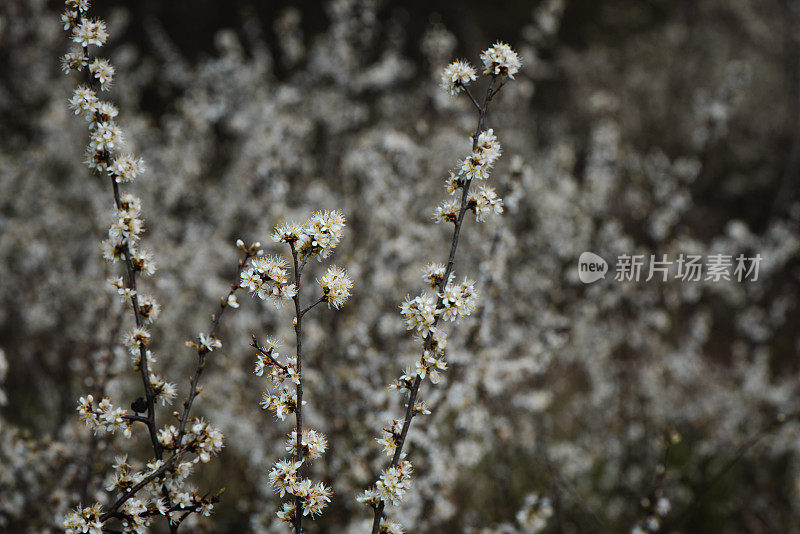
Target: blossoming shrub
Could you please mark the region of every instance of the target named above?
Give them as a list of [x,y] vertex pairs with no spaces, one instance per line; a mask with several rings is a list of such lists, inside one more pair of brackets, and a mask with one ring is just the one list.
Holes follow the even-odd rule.
[[[784,2],[667,4],[547,1],[501,11],[507,26],[495,34],[485,5],[458,4],[485,34],[475,38],[452,19],[415,15],[414,22],[369,0],[339,0],[326,4],[323,22],[301,4],[255,24],[250,16],[234,29],[194,34],[204,53],[188,52],[179,31],[131,4],[95,2],[92,11],[106,20],[107,41],[79,72],[61,76],[56,59],[66,52],[59,16],[42,0],[0,2],[2,61],[0,141],[0,349],[0,497],[0,531],[63,531],[63,519],[83,506],[73,520],[92,522],[147,471],[155,450],[146,421],[148,407],[139,346],[146,340],[158,442],[166,462],[181,449],[180,424],[188,394],[199,390],[183,432],[202,438],[203,446],[166,466],[164,480],[173,507],[222,496],[185,518],[180,530],[284,532],[283,502],[268,476],[278,460],[295,457],[296,413],[281,421],[258,407],[265,389],[281,395],[253,370],[252,333],[267,352],[271,335],[282,366],[296,352],[286,329],[297,311],[229,290],[241,282],[235,240],[266,241],[276,223],[303,220],[318,209],[346,213],[348,230],[331,260],[356,281],[348,300],[336,313],[318,313],[303,324],[303,445],[324,451],[300,478],[332,489],[324,514],[302,525],[308,531],[368,532],[375,523],[375,510],[356,502],[367,488],[414,478],[398,505],[385,504],[391,522],[414,532],[642,531],[791,531],[795,528],[797,468],[797,202],[793,189],[796,86],[791,5]],[[480,297],[470,316],[447,328],[445,369],[429,364],[398,311],[405,297],[438,300],[442,288],[413,289],[442,283],[457,204],[437,202],[451,170],[456,178],[471,150],[474,105],[464,90],[452,96],[444,88],[477,90],[489,81],[478,53],[498,36],[509,40],[524,64],[490,106],[487,125],[504,149],[486,181],[475,179],[456,258],[456,289],[468,275]],[[574,262],[584,250],[601,255],[758,252],[767,260],[757,283],[715,282],[579,283]],[[431,414],[413,418],[395,470],[383,450],[402,429],[407,395],[388,388],[406,368],[412,385],[421,360],[425,371],[421,394]],[[114,242],[135,240],[134,251],[153,251],[151,276],[136,272],[141,330],[135,331],[127,267]],[[122,513],[165,530],[163,485],[145,487]],[[95,93],[105,125],[95,137],[64,103],[80,84]],[[104,150],[111,139],[109,167],[120,180],[120,221],[108,169],[90,177],[82,153],[91,142]],[[328,264],[308,264],[304,297],[311,300],[323,280],[335,297],[345,291]],[[224,301],[226,312],[213,337],[205,309]],[[288,261],[287,246],[275,244],[246,260],[279,255]],[[465,67],[445,69],[457,57],[475,59],[473,81]],[[86,429],[75,409],[80,397],[95,432]],[[178,349],[190,333],[198,333],[191,351]],[[116,264],[102,262],[101,237]],[[483,184],[496,193],[477,196]]]

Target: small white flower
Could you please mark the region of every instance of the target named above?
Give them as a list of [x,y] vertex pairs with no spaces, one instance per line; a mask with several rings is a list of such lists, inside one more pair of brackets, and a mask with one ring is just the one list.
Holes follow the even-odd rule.
[[132,154],[117,155],[108,168],[108,173],[115,178],[115,181],[119,183],[131,182],[139,175],[145,172],[145,166],[142,158],[137,158]]
[[484,221],[487,216],[493,213],[498,215],[503,213],[503,200],[495,192],[493,188],[486,186],[482,186],[476,191],[469,192],[468,201],[468,208],[474,212],[476,221],[480,222]]
[[98,151],[105,151],[116,148],[121,143],[123,138],[122,131],[113,121],[104,121],[97,124],[95,130],[91,133],[89,147]]
[[519,70],[521,63],[517,54],[510,46],[499,41],[485,51],[480,55],[484,65],[484,74],[502,75],[514,80],[514,76]]
[[111,86],[115,72],[114,68],[108,60],[101,58],[95,58],[89,65],[89,70],[92,76],[99,82],[101,89],[107,91]]
[[429,333],[434,328],[435,314],[436,316],[434,297],[424,294],[411,299],[408,295],[400,307],[401,313],[405,319],[407,330],[414,330],[423,337],[427,337]]
[[108,37],[108,33],[106,29],[106,25],[104,21],[95,19],[94,20],[84,19],[78,26],[74,28],[72,37],[73,41],[84,47],[87,47],[92,44],[99,46],[103,45]]
[[208,335],[204,333],[200,333],[198,337],[199,337],[199,345],[200,349],[207,352],[211,352],[222,347],[222,342],[213,335]]
[[[83,54],[79,52],[70,52],[61,57],[61,67],[65,74],[67,74],[73,70],[80,71],[87,65],[87,61]],[[65,30],[67,25],[65,21]]]
[[296,246],[298,251],[308,255],[316,255],[320,261],[330,255],[341,239],[346,219],[339,210],[315,212],[301,229]]
[[475,282],[466,278],[461,284],[454,284],[450,281],[446,286],[444,292],[441,292],[437,295],[441,298],[444,307],[441,311],[443,319],[453,321],[470,315],[477,305],[478,293],[474,286]]
[[344,270],[332,265],[326,271],[322,277],[317,281],[323,292],[324,298],[328,305],[338,309],[346,302],[350,295],[351,290],[353,286],[353,282]]
[[442,73],[440,86],[443,90],[451,95],[455,95],[464,90],[464,87],[477,78],[476,71],[467,61],[458,60],[445,67]]
[[97,97],[94,91],[87,87],[83,86],[78,86],[73,92],[73,94],[69,101],[70,108],[73,109],[76,115],[83,113],[89,115],[91,115],[94,111],[94,107],[98,101]]
[[441,283],[443,281],[446,269],[445,265],[438,263],[428,263],[422,268],[423,278],[424,281],[433,288],[438,287]]

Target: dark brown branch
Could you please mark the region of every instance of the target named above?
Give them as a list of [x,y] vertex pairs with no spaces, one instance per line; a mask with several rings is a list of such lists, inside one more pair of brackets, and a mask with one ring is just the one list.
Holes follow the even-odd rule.
[[127,414],[122,416],[123,419],[135,422],[141,422],[146,424],[149,422],[148,418],[144,416],[134,415],[127,415]]
[[[455,256],[465,215],[468,209],[467,201],[472,180],[467,178],[463,183],[460,210],[455,225],[445,273],[439,285],[440,295],[437,300],[436,311],[444,307],[444,290],[454,268]],[[412,419],[416,413],[414,407],[422,379],[418,374],[410,389],[406,409],[404,421],[390,466],[398,466]],[[473,153],[477,148],[478,137],[485,128],[486,114],[489,102],[501,90],[502,84],[494,91],[496,76],[492,76],[482,106],[478,106],[478,125],[472,137],[473,141],[472,148]],[[386,503],[382,500],[374,509],[374,516],[372,534],[378,534]],[[431,336],[425,339],[423,353],[431,349]],[[438,325],[441,315],[435,315],[433,326]],[[467,91],[468,96],[472,99],[472,95]]]
[[[139,342],[139,369],[145,392],[145,398],[147,406],[147,425],[152,445],[156,459],[161,459],[164,451],[158,441],[155,419],[155,400],[151,383],[147,354],[147,350],[143,344]],[[136,279],[136,270],[134,266],[129,244],[126,239],[122,247],[128,278],[128,288],[132,291],[130,299],[136,326],[141,328],[143,323],[141,318],[138,302]],[[112,175],[111,180],[116,208],[121,209],[121,205],[119,185]]]
[[480,105],[474,97],[466,86],[462,86],[465,92],[472,102],[475,107],[477,111],[481,112],[481,107]]
[[[205,366],[205,356],[210,351],[206,348],[198,345],[197,347],[198,359],[196,368],[194,373],[190,380],[190,389],[189,394],[184,404],[184,410],[181,416],[179,426],[178,443],[180,447],[181,440],[185,432],[185,427],[194,401],[199,392],[198,385],[200,378]],[[233,296],[239,287],[238,283],[242,273],[251,257],[256,256],[256,249],[252,247],[245,251],[244,258],[239,260],[235,277],[227,296],[221,299],[219,310],[212,317],[212,322],[209,337],[214,338],[221,318],[224,312],[228,307],[228,299]]]
[[323,295],[316,301],[312,304],[308,306],[300,311],[300,316],[302,317],[303,316],[309,311],[315,307],[319,304],[327,301],[327,296]]
[[176,453],[167,459],[164,464],[137,484],[130,488],[130,490],[118,498],[109,508],[109,510],[99,517],[102,522],[104,522],[113,517],[116,512],[127,500],[131,498],[149,483],[165,473],[169,467],[173,465],[180,456],[180,453]]
[[260,346],[254,334],[251,340],[251,346],[257,350],[261,354],[266,357],[273,366],[280,368],[283,372],[288,374],[288,368],[280,363],[272,356],[271,352],[267,350]]
[[[301,283],[301,270],[305,265],[308,256],[303,257],[302,264],[298,265],[298,254],[293,242],[289,242],[293,261],[295,285],[296,292],[293,298],[296,316],[294,325],[296,336],[296,368],[298,379],[296,386],[296,440],[295,461],[302,462],[302,398],[303,394],[302,375],[302,320],[303,312],[300,305]],[[295,534],[302,534],[303,503],[299,496],[295,496],[295,503],[294,522]],[[299,472],[300,476],[304,476],[305,466],[301,465]]]

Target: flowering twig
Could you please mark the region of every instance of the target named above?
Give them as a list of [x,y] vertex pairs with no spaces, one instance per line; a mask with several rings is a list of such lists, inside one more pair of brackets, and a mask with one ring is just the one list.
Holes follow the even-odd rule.
[[[86,69],[89,87],[79,87],[74,93],[70,103],[76,113],[84,113],[90,121],[90,141],[87,162],[93,170],[106,173],[111,183],[117,219],[109,231],[109,241],[104,244],[104,255],[111,261],[124,260],[127,282],[119,281],[115,283],[120,295],[129,298],[136,328],[127,338],[129,349],[133,352],[138,352],[138,359],[135,363],[139,370],[145,395],[146,416],[129,416],[120,420],[135,420],[144,423],[147,427],[155,458],[160,461],[164,453],[157,437],[155,414],[155,397],[149,365],[149,352],[146,347],[149,342],[149,335],[144,328],[143,309],[140,305],[136,277],[138,272],[153,272],[145,254],[134,255],[132,243],[139,239],[144,224],[137,218],[140,209],[138,199],[129,195],[121,196],[119,183],[130,181],[143,170],[143,164],[131,156],[120,156],[112,160],[112,150],[121,143],[122,133],[112,120],[117,114],[116,108],[109,103],[98,101],[94,89],[108,90],[113,80],[114,70],[108,61],[100,58],[92,59],[89,52],[89,45],[103,46],[108,36],[104,22],[86,17],[89,3],[84,0],[67,0],[65,13],[62,17],[65,29],[72,32],[72,40],[80,45],[80,52],[67,54],[62,61],[65,71]],[[157,307],[148,299],[148,313],[152,313],[151,320],[155,318]],[[84,412],[91,422],[92,409]],[[113,432],[114,426],[105,426]],[[107,411],[118,415],[118,411]]]
[[[294,328],[296,336],[296,371],[297,375],[296,390],[296,434],[295,461],[302,464],[303,458],[302,443],[303,428],[302,413],[303,402],[302,359],[302,319],[304,314],[300,304],[301,273],[298,263],[298,255],[294,242],[289,242],[294,268],[294,276],[296,291],[293,297],[295,308]],[[299,493],[295,498],[294,528],[296,534],[302,534],[303,500]],[[305,466],[301,465],[299,472],[300,478],[305,476]]]
[[190,387],[189,394],[184,403],[184,410],[180,418],[178,440],[179,444],[185,432],[185,427],[194,401],[199,392],[198,383],[205,366],[206,355],[222,344],[216,337],[216,332],[221,318],[227,307],[238,307],[235,297],[236,291],[241,287],[239,283],[242,271],[246,268],[249,261],[259,253],[260,248],[258,242],[246,248],[241,240],[237,242],[238,248],[244,253],[244,257],[239,260],[236,273],[227,295],[221,299],[219,309],[212,317],[212,324],[207,338],[201,334],[199,343],[191,342],[186,344],[197,348],[198,361],[195,371],[190,380]]
[[[202,420],[193,420],[191,429],[187,429],[191,407],[199,391],[198,384],[205,362],[205,354],[222,345],[215,335],[222,314],[228,306],[237,307],[234,293],[238,287],[235,283],[212,319],[211,333],[199,335],[197,368],[190,382],[191,388],[177,429],[173,425],[157,430],[155,400],[172,403],[176,387],[154,374],[151,365],[155,360],[148,347],[152,338],[146,326],[157,319],[160,308],[154,298],[139,293],[137,278],[138,274],[151,275],[155,270],[150,254],[139,249],[137,245],[144,230],[144,222],[140,219],[141,201],[132,195],[122,193],[120,184],[132,181],[145,170],[142,161],[130,154],[118,154],[123,140],[122,130],[113,122],[119,111],[113,104],[99,100],[96,90],[107,91],[113,82],[114,69],[108,60],[90,55],[89,46],[102,46],[108,37],[105,22],[88,18],[89,0],[66,0],[66,9],[62,17],[64,29],[71,32],[71,39],[81,47],[61,58],[64,72],[87,70],[87,85],[78,86],[69,102],[76,114],[82,114],[89,122],[89,142],[86,161],[91,170],[110,179],[114,201],[113,221],[102,247],[103,256],[108,262],[124,262],[126,276],[111,280],[116,291],[133,308],[134,328],[124,337],[124,343],[133,357],[133,365],[141,376],[144,395],[131,404],[132,414],[115,406],[105,396],[96,403],[92,395],[80,398],[77,409],[84,423],[95,432],[122,432],[125,437],[131,437],[133,423],[142,423],[147,427],[155,459],[141,472],[136,472],[127,462],[127,456],[120,457],[114,467],[114,482],[109,490],[115,489],[122,494],[108,511],[103,512],[100,504],[79,508],[65,517],[64,526],[68,533],[103,530],[108,519],[119,519],[127,530],[141,531],[149,526],[151,516],[162,515],[167,518],[171,532],[176,532],[181,522],[171,519],[179,508],[184,514],[199,509],[207,516],[214,502],[191,491],[184,491],[183,483],[196,461],[208,462],[222,448],[222,432]],[[237,272],[237,279],[251,257],[257,254],[258,245],[247,248],[239,241],[238,246],[245,254]],[[134,496],[155,479],[160,483],[150,486],[151,499],[141,500]],[[193,461],[176,464],[184,451],[197,455]],[[175,451],[167,462],[163,461],[165,449]]]
[[315,256],[321,261],[328,257],[340,240],[345,220],[339,211],[315,213],[304,225],[286,224],[276,228],[272,238],[277,242],[288,244],[291,256],[292,282],[287,278],[286,262],[282,257],[272,256],[256,260],[251,268],[241,274],[242,284],[261,299],[271,299],[277,307],[289,299],[293,300],[295,315],[293,322],[295,334],[296,353],[283,363],[278,360],[278,342],[268,338],[266,348],[260,345],[254,334],[250,343],[258,352],[255,371],[256,375],[266,375],[273,390],[265,393],[261,404],[263,408],[272,410],[281,421],[289,414],[295,414],[295,429],[289,436],[285,449],[293,455],[275,462],[269,476],[280,496],[289,495],[292,502],[286,502],[276,515],[292,526],[296,534],[302,534],[303,516],[319,516],[330,499],[331,490],[322,483],[313,484],[307,476],[307,462],[322,456],[327,446],[326,439],[321,433],[311,429],[304,429],[303,412],[302,333],[304,315],[323,301],[338,309],[349,298],[352,282],[346,272],[332,265],[317,282],[324,294],[306,308],[301,305],[302,272],[309,258]]
[[259,353],[265,357],[270,364],[282,370],[283,372],[288,373],[288,368],[280,363],[273,357],[271,352],[264,348],[260,346],[255,335],[252,336],[251,346],[255,348]]
[[384,522],[384,512],[387,502],[395,504],[401,500],[410,484],[412,464],[404,458],[403,450],[413,418],[418,414],[430,413],[425,404],[416,401],[422,381],[428,375],[435,384],[439,379],[439,370],[445,370],[444,352],[446,337],[439,324],[442,318],[454,320],[470,314],[475,305],[476,294],[473,282],[466,280],[461,284],[454,284],[454,263],[464,218],[468,210],[474,210],[478,222],[491,212],[502,213],[502,202],[491,188],[484,186],[476,193],[469,191],[474,179],[485,180],[501,152],[492,130],[485,130],[487,107],[508,78],[512,79],[519,69],[520,63],[517,55],[508,45],[497,43],[482,53],[485,74],[491,76],[483,101],[480,105],[465,85],[476,79],[475,69],[465,61],[456,61],[443,70],[441,88],[453,95],[465,91],[478,112],[478,125],[472,136],[472,153],[461,164],[457,173],[451,172],[446,186],[449,194],[461,190],[460,202],[449,198],[437,208],[434,215],[437,222],[452,222],[454,227],[446,265],[430,264],[424,268],[424,278],[437,292],[435,303],[426,295],[406,300],[401,307],[408,328],[414,330],[423,342],[423,350],[413,379],[405,372],[395,384],[394,388],[408,392],[403,421],[394,420],[390,426],[384,428],[385,436],[379,440],[392,460],[374,487],[367,490],[358,500],[372,506],[374,514],[372,533],[396,531],[395,525]]

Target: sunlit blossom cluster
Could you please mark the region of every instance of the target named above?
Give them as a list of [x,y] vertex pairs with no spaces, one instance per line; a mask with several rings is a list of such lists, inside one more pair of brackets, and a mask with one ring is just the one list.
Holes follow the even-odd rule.
[[508,44],[499,41],[482,53],[481,57],[484,67],[484,74],[488,74],[496,76],[505,76],[513,80],[521,67],[521,62],[518,55]]
[[455,95],[464,90],[467,85],[476,80],[477,76],[475,69],[467,61],[457,60],[449,65],[442,71],[441,80],[441,88],[451,95]]
[[346,302],[350,295],[350,292],[353,286],[353,282],[344,270],[335,266],[330,266],[318,281],[318,283],[323,292],[324,298],[328,305],[338,309]]
[[280,243],[290,243],[294,245],[297,251],[305,257],[315,257],[320,261],[330,255],[341,239],[346,219],[338,209],[330,211],[319,211],[315,213],[302,225],[290,222],[276,227],[273,234],[273,240]]

